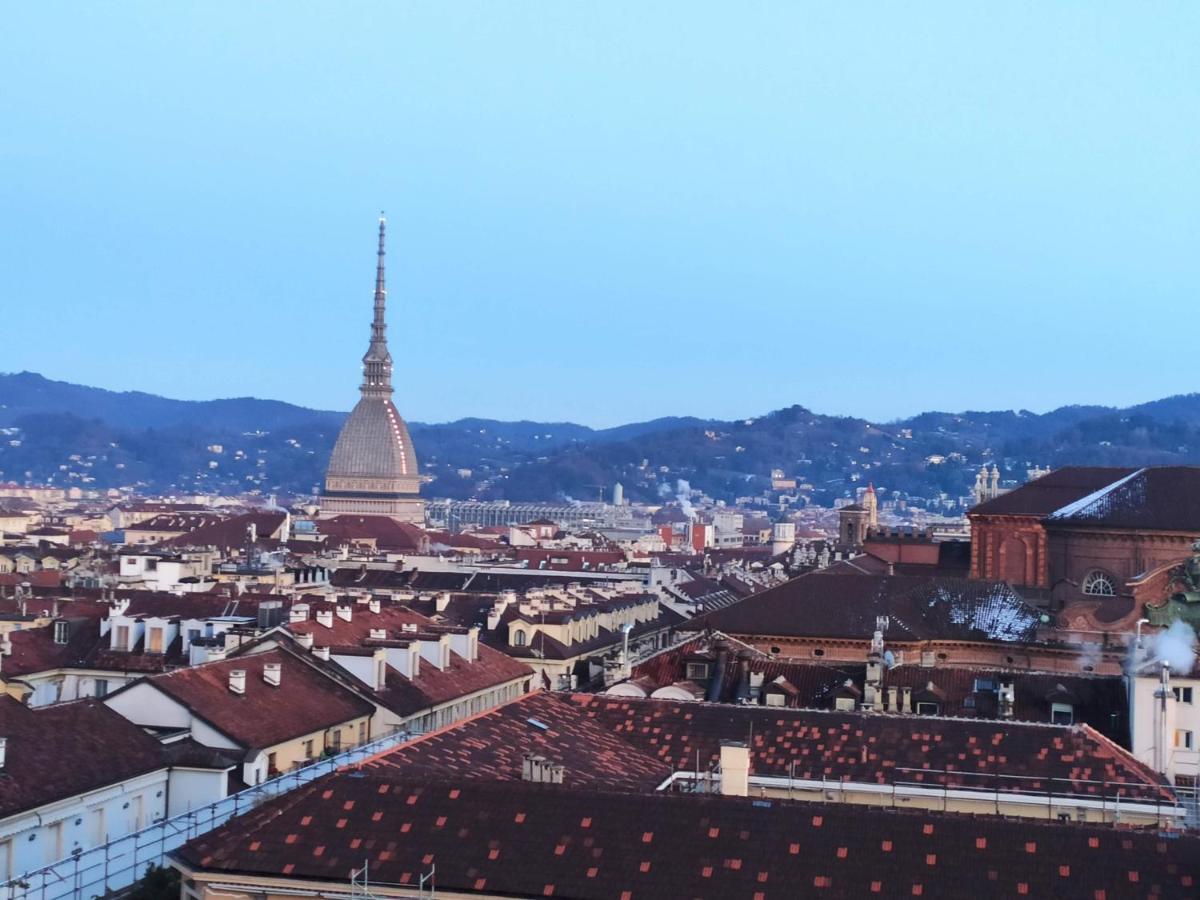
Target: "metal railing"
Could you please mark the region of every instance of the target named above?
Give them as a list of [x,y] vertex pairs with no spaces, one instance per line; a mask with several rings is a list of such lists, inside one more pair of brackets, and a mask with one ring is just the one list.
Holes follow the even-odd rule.
[[340,768],[360,762],[373,755],[421,736],[417,731],[398,731],[336,755],[315,761],[203,807],[162,820],[131,834],[76,853],[68,858],[24,874],[0,885],[0,896],[6,900],[56,900],[60,898],[99,897],[110,891],[127,888],[143,876],[149,865],[163,865],[167,853],[177,849],[189,840],[218,827],[267,800],[288,793]]

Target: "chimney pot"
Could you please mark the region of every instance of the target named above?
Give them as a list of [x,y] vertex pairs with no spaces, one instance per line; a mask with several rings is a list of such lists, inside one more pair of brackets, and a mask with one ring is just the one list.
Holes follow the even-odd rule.
[[316,619],[319,624],[327,628],[332,628],[333,624],[333,612],[328,609],[322,609],[317,611],[316,615]]
[[241,695],[245,693],[246,679],[246,674],[245,670],[239,669],[235,669],[229,671],[229,680],[228,682],[229,690],[233,693]]
[[263,676],[264,682],[269,685],[278,687],[281,683],[281,673],[282,667],[280,663],[269,663],[264,665]]
[[336,607],[336,613],[339,618],[347,622],[352,621],[353,608],[348,605],[340,605]]
[[386,629],[378,628],[372,628],[370,631],[370,639],[375,640],[387,640],[387,633]]
[[747,742],[735,741],[722,741],[720,745],[721,793],[728,796],[749,796],[749,748]]
[[373,614],[379,614],[381,611],[381,604],[379,600],[373,598],[368,601],[368,609]]

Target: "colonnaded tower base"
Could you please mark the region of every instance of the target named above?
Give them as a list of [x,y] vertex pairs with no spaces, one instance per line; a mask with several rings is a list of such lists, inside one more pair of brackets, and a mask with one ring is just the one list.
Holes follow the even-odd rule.
[[424,502],[419,495],[420,476],[415,453],[406,424],[392,401],[392,361],[386,341],[385,234],[386,220],[380,216],[377,269],[370,343],[363,360],[363,379],[360,389],[361,397],[344,424],[330,458],[320,505],[320,518],[349,514],[387,516],[401,522],[424,526]]

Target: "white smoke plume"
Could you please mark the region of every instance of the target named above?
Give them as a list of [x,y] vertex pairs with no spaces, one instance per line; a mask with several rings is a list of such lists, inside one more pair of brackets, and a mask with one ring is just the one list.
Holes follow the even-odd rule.
[[670,485],[665,482],[659,484],[657,491],[659,497],[665,499],[672,496],[672,491]]
[[691,502],[691,488],[689,482],[683,479],[678,479],[676,487],[676,499],[683,513],[687,518],[689,522],[694,521],[696,516],[694,508]]
[[1189,674],[1196,660],[1196,634],[1190,625],[1180,620],[1175,620],[1169,628],[1149,638],[1146,643],[1147,658],[1168,664],[1175,675],[1184,675]]
[[1081,645],[1078,661],[1078,665],[1082,671],[1093,671],[1100,663],[1102,659],[1102,652],[1100,643],[1086,642]]

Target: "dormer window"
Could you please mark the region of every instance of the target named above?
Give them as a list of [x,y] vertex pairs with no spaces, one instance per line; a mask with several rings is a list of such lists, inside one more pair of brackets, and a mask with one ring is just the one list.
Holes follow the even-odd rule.
[[519,629],[514,632],[513,639],[513,645],[520,647],[526,646],[527,642],[527,638],[526,633],[522,630]]
[[708,679],[709,675],[709,664],[702,662],[689,662],[686,666],[686,676],[688,680],[695,681],[703,681]]
[[1088,574],[1082,585],[1082,592],[1087,595],[1108,597],[1115,596],[1116,592],[1113,580],[1103,572],[1095,571]]
[[54,642],[59,645],[67,644],[69,635],[69,624],[65,621],[58,621],[54,623]]
[[916,704],[916,711],[918,715],[929,716],[935,716],[940,714],[940,704],[935,702],[921,701]]
[[1073,705],[1065,703],[1052,703],[1051,708],[1051,723],[1058,725],[1073,725]]

